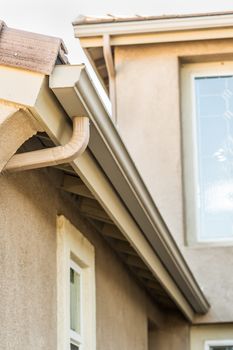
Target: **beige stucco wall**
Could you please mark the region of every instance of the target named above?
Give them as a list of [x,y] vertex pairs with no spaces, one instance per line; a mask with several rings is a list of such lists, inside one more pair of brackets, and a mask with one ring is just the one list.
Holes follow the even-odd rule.
[[149,346],[148,350],[165,350],[190,349],[190,328],[188,324],[182,318],[177,315],[169,314],[165,316],[165,320],[164,324],[160,327],[156,327],[150,331],[149,336]]
[[232,340],[233,342],[233,324],[224,324],[222,325],[211,325],[195,326],[191,327],[190,334],[190,350],[204,350],[205,343],[206,341],[227,340]]
[[226,322],[233,321],[233,308],[229,307],[229,303],[233,298],[233,278],[229,278],[232,274],[233,262],[230,257],[233,253],[233,246],[223,247],[202,247],[198,248],[188,247],[184,245],[185,240],[183,206],[182,175],[180,97],[180,76],[179,67],[186,62],[199,62],[211,60],[228,59],[233,58],[233,39],[225,40],[158,44],[116,47],[115,51],[117,98],[117,113],[118,129],[148,188],[176,241],[181,248],[195,275],[211,304],[211,309],[207,316],[197,319],[198,322]]
[[[108,245],[92,227],[80,217],[76,206],[69,195],[64,193],[55,187],[59,183],[60,175],[56,170],[46,170],[28,172],[0,177],[0,263],[1,267],[0,272],[0,340],[1,348],[11,350],[19,349],[56,350],[56,214],[62,214],[74,224],[91,242],[95,246],[96,264],[96,296],[97,318],[97,349],[106,350],[131,350],[147,350],[147,340],[148,307],[151,315],[155,315],[154,321],[158,322],[157,326],[161,327],[163,317],[161,312],[157,309]],[[185,346],[182,350],[186,350]]]

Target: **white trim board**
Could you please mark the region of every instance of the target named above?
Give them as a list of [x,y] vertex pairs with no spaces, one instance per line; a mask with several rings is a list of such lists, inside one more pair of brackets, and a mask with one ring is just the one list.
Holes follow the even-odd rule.
[[209,340],[205,342],[205,345],[204,350],[210,350],[210,347],[213,346],[217,346],[215,347],[222,346],[233,346],[233,339],[229,340]]

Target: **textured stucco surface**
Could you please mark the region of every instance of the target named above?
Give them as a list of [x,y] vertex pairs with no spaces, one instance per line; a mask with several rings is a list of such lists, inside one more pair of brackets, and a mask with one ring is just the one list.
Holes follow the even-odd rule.
[[56,197],[54,190],[50,190],[51,196],[48,196],[48,183],[44,182],[42,177],[37,179],[32,173],[26,173],[15,176],[0,177],[0,238],[1,244],[0,251],[1,257],[0,288],[0,322],[1,326],[0,341],[2,349],[47,349],[56,349],[56,243],[54,230],[56,223],[54,204]]
[[0,159],[0,172],[9,160],[14,154],[21,145],[29,138],[37,132],[37,128],[33,120],[23,111],[17,108],[10,106],[1,102],[0,105]]
[[189,350],[189,331],[190,329],[188,324],[182,319],[175,315],[170,314],[166,316],[164,324],[159,327],[155,327],[150,331],[149,336],[149,350],[168,350],[166,349],[173,350]]
[[115,57],[117,77],[117,111],[118,129],[155,202],[159,209],[176,241],[183,252],[185,257],[211,304],[211,311],[204,317],[198,318],[196,322],[228,322],[233,321],[233,308],[228,306],[233,297],[233,278],[228,277],[232,275],[232,263],[233,247],[204,246],[196,248],[185,246],[184,218],[183,207],[181,134],[180,89],[180,66],[185,63],[202,62],[217,60],[232,59],[233,55],[233,39],[227,40],[217,40],[158,44],[131,46],[123,46],[115,48]]
[[150,300],[128,272],[111,249],[95,230],[79,216],[78,210],[70,196],[56,189],[56,185],[59,181],[59,173],[54,170],[45,170],[9,175],[0,177],[0,262],[1,266],[0,275],[0,325],[0,343],[2,349],[12,350],[19,349],[29,350],[56,349],[56,314],[57,310],[56,299],[56,214],[62,214],[76,226],[91,242],[95,246],[96,262],[96,296],[97,318],[97,349],[106,350],[131,350],[147,350],[147,327],[148,319],[147,314],[148,304],[151,310],[150,314],[159,315],[159,324],[162,319],[162,314],[152,304]]
[[214,325],[208,326],[210,325],[195,326],[191,327],[190,334],[190,350],[203,350],[206,341],[227,340],[232,340],[233,342],[233,324],[226,324],[222,325]]
[[212,322],[216,321],[221,322],[233,322],[233,309],[232,305],[233,295],[233,277],[232,273],[233,269],[233,246],[228,246],[216,247],[197,247],[196,248],[186,247],[183,252],[190,265],[195,276],[197,276],[199,282],[207,298],[211,305],[209,312],[203,316],[197,316],[195,321],[198,323]]
[[180,238],[182,231],[181,183],[180,151],[178,141],[180,133],[178,99],[178,62],[176,57],[170,56],[167,54],[165,58],[156,48],[143,47],[139,47],[117,48],[115,55],[116,59],[117,81],[117,101],[118,125],[120,133],[146,184],[156,202],[170,229]]

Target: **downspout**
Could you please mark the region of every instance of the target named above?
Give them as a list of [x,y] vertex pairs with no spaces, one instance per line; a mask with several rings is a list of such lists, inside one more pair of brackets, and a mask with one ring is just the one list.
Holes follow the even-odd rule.
[[117,120],[116,99],[116,76],[114,64],[111,47],[110,42],[110,38],[109,34],[105,34],[103,37],[103,52],[107,70],[109,81],[109,93],[112,106],[112,115],[113,119],[117,124]]
[[85,150],[88,144],[89,138],[89,118],[85,117],[73,117],[73,131],[72,136],[70,140],[66,145],[60,146],[18,154],[15,154],[8,162],[2,171],[3,173],[8,172],[17,172],[21,171],[34,169],[68,163],[72,161],[82,154]]

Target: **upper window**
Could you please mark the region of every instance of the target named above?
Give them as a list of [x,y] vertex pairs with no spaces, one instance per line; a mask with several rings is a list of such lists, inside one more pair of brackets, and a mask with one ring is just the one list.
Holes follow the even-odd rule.
[[183,139],[185,192],[186,206],[186,220],[189,241],[195,240],[200,241],[210,241],[233,240],[233,218],[232,214],[233,208],[233,65],[229,63],[185,65],[182,69],[182,104],[183,126]]

